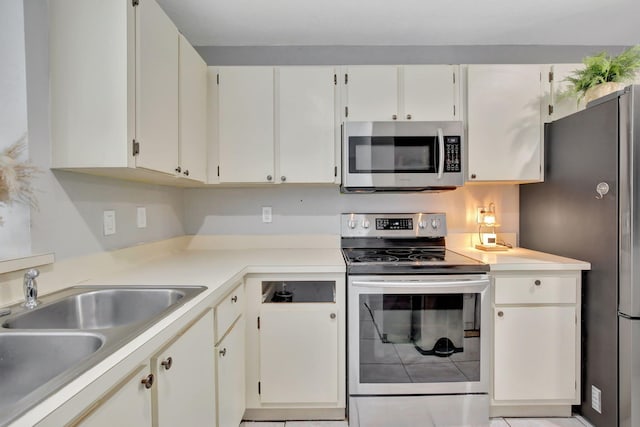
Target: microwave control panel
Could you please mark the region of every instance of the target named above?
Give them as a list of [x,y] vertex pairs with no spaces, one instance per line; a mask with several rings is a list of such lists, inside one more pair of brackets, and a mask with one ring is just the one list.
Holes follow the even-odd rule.
[[444,159],[445,159],[444,172],[461,172],[461,140],[460,136],[445,136],[444,141],[445,154]]

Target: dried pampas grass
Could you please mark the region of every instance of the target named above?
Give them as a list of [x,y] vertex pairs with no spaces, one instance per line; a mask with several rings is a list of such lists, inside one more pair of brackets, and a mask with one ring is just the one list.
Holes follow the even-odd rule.
[[27,140],[25,134],[21,139],[5,149],[0,154],[0,204],[9,204],[16,202],[28,205],[33,207],[37,207],[37,201],[31,181],[39,171],[39,169],[25,161],[17,160],[27,148]]

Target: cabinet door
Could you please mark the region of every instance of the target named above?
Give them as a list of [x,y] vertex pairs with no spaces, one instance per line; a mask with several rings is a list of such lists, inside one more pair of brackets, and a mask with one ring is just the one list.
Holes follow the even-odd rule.
[[146,388],[140,381],[150,373],[150,366],[146,364],[137,369],[121,383],[105,396],[102,401],[79,419],[71,423],[71,426],[92,427],[135,426],[143,427],[152,425],[152,391]]
[[278,69],[279,77],[278,100],[279,148],[280,172],[277,180],[281,182],[310,183],[331,183],[335,181],[335,132],[336,128],[335,111],[335,98],[334,69],[330,67],[282,67]]
[[323,403],[336,402],[338,398],[338,311],[334,304],[321,305],[307,304],[265,305],[261,308],[260,321],[260,359],[261,403]]
[[472,181],[513,181],[528,182],[542,180],[542,141],[541,108],[542,102],[541,75],[542,65],[469,65],[468,70],[468,116],[468,179]]
[[218,380],[218,427],[238,426],[243,418],[245,407],[245,323],[244,316],[241,316],[228,333],[216,348],[216,352]]
[[203,426],[210,425],[215,418],[215,374],[214,351],[214,324],[213,309],[209,311],[167,347],[152,359],[152,368],[156,377],[157,384],[154,389],[154,396],[156,401],[154,413],[155,426],[165,426],[169,427],[183,425]]
[[346,85],[348,114],[346,121],[389,121],[398,118],[398,72],[396,66],[354,66],[348,68]]
[[572,75],[574,71],[585,66],[582,64],[555,64],[550,67],[550,73],[545,93],[547,99],[548,105],[547,109],[543,111],[544,122],[550,122],[562,118],[585,108],[584,102],[580,102],[577,95],[571,95],[567,92],[572,84],[564,79]]
[[140,144],[140,151],[136,158],[136,166],[149,169],[173,174],[178,164],[178,141],[179,137],[178,124],[179,115],[178,110],[178,72],[179,40],[177,28],[154,0],[144,0],[136,8],[136,138]]
[[273,182],[274,176],[274,80],[272,67],[220,67],[219,72],[219,146],[220,182]]
[[494,400],[565,400],[576,399],[576,313],[574,305],[573,306],[496,307],[494,318],[495,348],[494,355]]
[[206,162],[207,124],[206,120],[207,108],[207,66],[204,61],[183,35],[180,35],[179,90],[179,130],[180,134],[179,145],[179,159],[180,173],[183,177],[202,182],[206,181]]
[[404,102],[403,120],[441,121],[460,120],[459,116],[457,83],[459,66],[445,65],[416,65],[402,67],[403,81],[403,89],[402,93]]

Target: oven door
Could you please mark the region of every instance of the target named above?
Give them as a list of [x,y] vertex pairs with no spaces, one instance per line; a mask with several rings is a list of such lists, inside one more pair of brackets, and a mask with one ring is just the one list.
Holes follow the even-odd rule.
[[489,367],[490,323],[489,314],[490,288],[488,275],[475,275],[365,276],[349,276],[348,338],[349,352],[349,395],[376,395],[489,393]]
[[462,137],[463,128],[460,122],[349,122],[344,125],[344,142],[343,163],[344,187],[348,189],[375,189],[380,190],[391,189],[437,187],[453,187],[463,185],[462,158],[463,158]]

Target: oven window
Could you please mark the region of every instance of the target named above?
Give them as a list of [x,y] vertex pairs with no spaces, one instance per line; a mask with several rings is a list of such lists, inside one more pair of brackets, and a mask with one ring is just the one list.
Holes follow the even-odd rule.
[[361,383],[427,383],[480,381],[480,295],[473,293],[459,294],[361,294],[359,298],[359,366]]
[[366,137],[349,137],[349,173],[431,173],[436,171],[435,161],[437,148],[436,137]]

